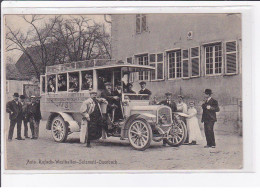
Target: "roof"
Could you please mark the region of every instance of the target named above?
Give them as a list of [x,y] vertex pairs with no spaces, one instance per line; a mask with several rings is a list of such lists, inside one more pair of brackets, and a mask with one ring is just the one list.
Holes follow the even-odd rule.
[[52,66],[47,66],[46,69],[46,73],[48,74],[66,72],[71,71],[84,70],[103,69],[108,69],[121,67],[119,68],[127,68],[128,71],[140,71],[151,70],[155,70],[155,67],[149,66],[147,64],[147,66],[136,64],[125,63],[121,61],[112,60],[108,59],[96,59],[92,60],[82,61],[69,63],[56,65]]
[[31,79],[30,76],[28,76],[24,74],[20,73],[20,71],[16,68],[15,64],[7,64],[6,67],[6,80],[29,80]]

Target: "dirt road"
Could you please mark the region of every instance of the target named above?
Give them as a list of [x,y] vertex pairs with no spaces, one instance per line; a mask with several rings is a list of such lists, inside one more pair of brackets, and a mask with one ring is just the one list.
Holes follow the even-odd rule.
[[92,144],[92,148],[86,148],[84,144],[79,144],[79,134],[74,134],[70,135],[66,143],[57,143],[52,139],[50,131],[45,130],[45,126],[46,122],[42,121],[40,128],[40,136],[38,140],[27,139],[23,141],[14,140],[10,142],[6,142],[7,160],[6,168],[10,170],[166,170],[217,169],[238,169],[242,168],[242,138],[236,134],[228,133],[224,131],[216,131],[216,137],[217,149],[207,148],[203,148],[205,144],[205,140],[194,146],[187,145],[183,145],[177,148],[169,147],[163,147],[161,143],[152,143],[151,147],[144,151],[137,151],[132,148],[127,140],[120,141],[119,138],[109,138],[106,140],[100,140]]

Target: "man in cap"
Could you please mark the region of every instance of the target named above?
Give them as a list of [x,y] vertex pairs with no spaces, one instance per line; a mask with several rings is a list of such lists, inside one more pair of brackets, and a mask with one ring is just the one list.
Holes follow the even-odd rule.
[[136,94],[136,92],[132,90],[133,84],[132,83],[128,83],[127,86],[127,93],[134,94]]
[[41,118],[40,104],[39,100],[37,100],[36,96],[31,96],[31,104],[28,105],[29,117],[30,126],[32,133],[32,138],[30,139],[38,139],[39,135],[39,129],[40,121],[42,117]]
[[146,82],[142,81],[141,83],[140,81],[141,91],[140,89],[139,94],[148,94],[150,97],[152,93],[150,90],[146,89]]
[[[167,92],[165,93],[166,99],[158,103],[161,105],[165,105],[170,107],[172,111],[172,112],[176,112],[177,111],[177,107],[176,104],[172,99],[172,94],[171,92]],[[163,140],[163,146],[166,146],[166,142],[167,141]]]
[[202,123],[204,123],[204,128],[207,144],[208,145],[204,147],[206,148],[210,148],[208,147],[215,148],[216,144],[215,141],[214,130],[213,130],[215,122],[217,121],[216,115],[217,114],[215,113],[220,111],[217,100],[216,100],[211,97],[212,93],[212,90],[210,89],[206,89],[204,93],[205,95],[205,99],[203,104],[202,105],[203,112],[202,117]]
[[11,141],[12,139],[15,125],[17,124],[17,140],[25,140],[21,138],[21,133],[22,115],[22,106],[20,102],[19,101],[19,95],[18,93],[14,93],[13,98],[13,100],[8,102],[6,106],[6,112],[9,113],[10,124],[8,136],[8,141]]
[[89,98],[83,102],[81,107],[80,110],[83,116],[83,122],[86,122],[87,120],[87,127],[85,139],[87,143],[87,147],[91,147],[90,142],[91,140],[95,140],[101,138],[102,134],[102,130],[104,126],[103,118],[101,109],[100,104],[103,103],[107,104],[107,101],[103,98],[97,98],[97,92],[92,90],[91,92],[90,90],[90,98]]
[[28,133],[28,124],[29,120],[28,109],[28,105],[25,101],[25,97],[24,95],[20,95],[20,100],[22,107],[22,119],[24,126],[24,136],[25,138],[29,138]]

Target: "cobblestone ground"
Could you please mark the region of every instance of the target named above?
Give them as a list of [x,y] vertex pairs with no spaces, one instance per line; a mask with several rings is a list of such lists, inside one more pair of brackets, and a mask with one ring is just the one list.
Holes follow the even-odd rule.
[[[205,140],[194,146],[185,145],[175,148],[167,146],[163,148],[162,143],[152,143],[151,147],[144,151],[137,151],[132,148],[127,140],[120,141],[119,138],[109,138],[105,140],[100,140],[92,144],[92,148],[86,148],[84,144],[80,144],[79,139],[79,133],[70,135],[66,143],[57,143],[52,139],[50,131],[45,130],[46,121],[42,121],[40,128],[40,136],[38,140],[27,139],[23,141],[14,140],[10,142],[6,142],[6,164],[5,168],[9,170],[187,170],[196,169],[200,170],[215,169],[238,169],[242,168],[243,155],[242,144],[242,138],[236,134],[228,133],[224,131],[217,131],[216,134],[217,149],[203,148],[205,144]],[[6,127],[6,132],[8,131],[8,127]],[[14,137],[17,137],[15,132]]]

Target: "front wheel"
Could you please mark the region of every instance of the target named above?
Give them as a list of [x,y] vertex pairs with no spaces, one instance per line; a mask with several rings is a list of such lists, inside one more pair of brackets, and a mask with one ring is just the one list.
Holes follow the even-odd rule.
[[142,151],[146,149],[150,146],[152,138],[152,132],[150,124],[145,120],[143,119],[135,119],[131,124],[128,131],[128,137],[131,145],[137,150],[138,150]]
[[167,144],[174,147],[177,147],[183,144],[187,137],[187,128],[184,122],[180,120],[181,121],[179,121],[173,125],[171,130],[170,130],[167,138],[166,141]]
[[60,116],[58,116],[53,119],[51,127],[51,131],[53,139],[57,142],[65,142],[67,138],[68,134],[68,129],[63,118]]

